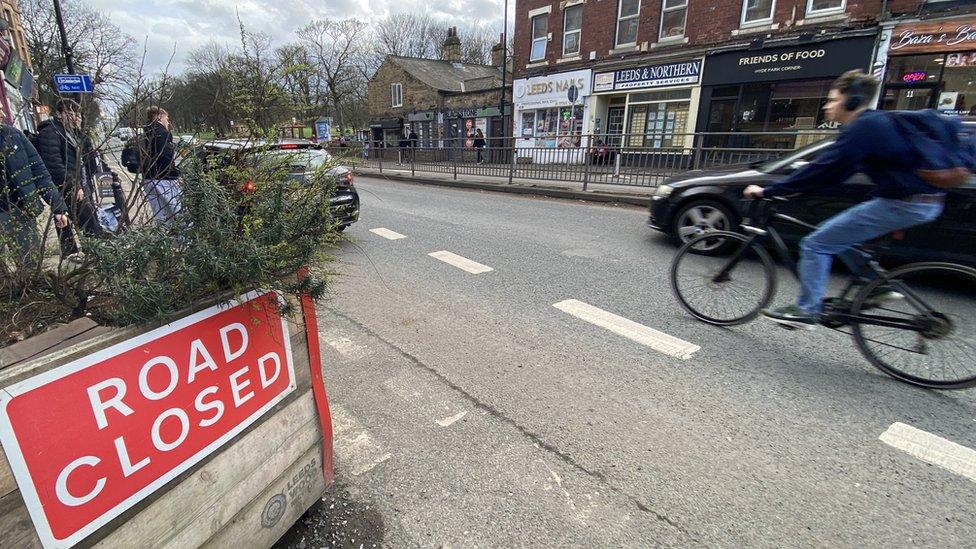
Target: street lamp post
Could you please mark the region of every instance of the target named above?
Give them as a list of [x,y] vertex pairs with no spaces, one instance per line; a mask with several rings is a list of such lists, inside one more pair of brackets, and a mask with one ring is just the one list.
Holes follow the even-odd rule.
[[68,74],[75,74],[72,49],[68,42],[67,36],[64,24],[60,0],[53,0],[56,22],[58,26],[62,48]]
[[507,137],[506,125],[506,121],[504,113],[505,107],[505,97],[504,97],[507,78],[507,16],[508,0],[504,0],[503,15],[502,50],[502,82],[500,94],[499,108],[501,120],[501,124],[502,150],[504,151]]

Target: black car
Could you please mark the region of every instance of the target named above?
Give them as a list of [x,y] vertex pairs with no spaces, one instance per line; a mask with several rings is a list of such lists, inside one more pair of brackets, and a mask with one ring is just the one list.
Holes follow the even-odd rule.
[[289,162],[288,179],[303,180],[309,178],[318,169],[324,166],[329,166],[325,173],[335,178],[336,186],[329,198],[332,216],[331,222],[337,223],[340,232],[359,219],[360,207],[360,199],[354,184],[354,173],[347,167],[335,164],[331,155],[311,142],[295,139],[285,139],[273,142],[239,139],[208,141],[197,149],[203,159],[218,155],[229,161],[259,157],[280,157]]
[[[791,152],[780,158],[769,161],[709,170],[696,170],[668,178],[656,191],[651,200],[649,226],[667,234],[678,242],[685,242],[704,231],[713,230],[736,230],[748,203],[742,199],[742,190],[749,184],[764,186],[774,183],[817,157],[833,140],[829,138]],[[976,177],[961,187],[949,191],[944,212],[935,222],[906,231],[899,238],[887,240],[879,250],[878,256],[886,262],[945,261],[976,266]],[[777,210],[809,223],[816,224],[870,197],[874,186],[864,174],[856,174],[842,184],[827,187],[821,192],[801,195],[779,205]],[[788,244],[794,245],[810,231],[798,226],[780,222],[774,224]]]

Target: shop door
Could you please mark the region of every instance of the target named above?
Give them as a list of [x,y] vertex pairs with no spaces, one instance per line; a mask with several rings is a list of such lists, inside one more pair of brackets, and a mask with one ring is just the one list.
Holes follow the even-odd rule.
[[625,107],[618,106],[608,108],[607,137],[607,143],[610,148],[620,147],[624,124],[624,119]]
[[[706,132],[711,133],[719,133],[734,132],[736,129],[735,121],[736,105],[739,98],[729,98],[727,99],[718,99],[711,102]],[[720,147],[729,146],[728,142],[732,136],[722,135],[709,135],[705,137],[704,147]]]
[[495,117],[490,119],[490,129],[489,138],[487,139],[489,163],[496,164],[505,162],[505,148],[509,146],[511,140],[505,138],[503,134],[502,121],[502,117]]
[[934,84],[921,86],[909,86],[889,85],[885,86],[882,96],[880,108],[887,110],[918,110],[936,107],[935,101],[937,96],[938,86]]

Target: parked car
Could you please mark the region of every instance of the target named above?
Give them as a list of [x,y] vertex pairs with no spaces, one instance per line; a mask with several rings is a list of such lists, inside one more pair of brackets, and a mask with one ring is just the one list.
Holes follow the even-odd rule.
[[287,178],[293,180],[308,180],[316,170],[324,166],[328,166],[326,174],[335,178],[336,186],[329,198],[332,216],[330,222],[337,223],[339,231],[343,231],[359,219],[360,209],[360,199],[354,184],[354,174],[348,167],[336,164],[330,154],[309,141],[296,139],[284,139],[274,142],[243,139],[231,139],[206,142],[197,148],[199,154],[205,159],[217,155],[223,155],[226,161],[257,157],[278,157],[289,162]]
[[[816,158],[834,139],[828,138],[769,161],[708,170],[696,170],[668,178],[655,192],[650,205],[649,226],[665,233],[678,242],[685,242],[704,231],[715,230],[736,230],[743,216],[748,203],[742,199],[742,191],[749,183],[764,186],[774,183]],[[949,192],[944,213],[933,223],[905,231],[900,239],[886,241],[877,254],[884,261],[894,263],[921,261],[946,261],[976,266],[976,177],[966,184]],[[868,198],[875,187],[864,174],[856,174],[840,185],[827,187],[821,192],[804,194],[778,206],[779,211],[814,225]],[[787,243],[795,246],[810,230],[779,221],[774,224]],[[976,131],[976,123],[966,122],[967,129]]]

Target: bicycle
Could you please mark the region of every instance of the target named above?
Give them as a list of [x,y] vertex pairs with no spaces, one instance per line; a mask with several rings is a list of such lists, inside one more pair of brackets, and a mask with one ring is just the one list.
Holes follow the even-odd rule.
[[[866,281],[852,275],[839,295],[825,300],[819,324],[836,331],[851,335],[860,353],[874,366],[896,379],[918,386],[936,389],[962,389],[976,385],[976,269],[957,264],[932,262],[908,264],[889,271],[881,266],[866,245],[853,247],[873,275]],[[812,230],[818,227],[776,211],[776,199],[754,199],[739,231],[713,231],[701,234],[684,245],[677,253],[671,265],[670,278],[672,289],[682,307],[697,319],[716,326],[740,325],[753,319],[774,299],[777,283],[777,267],[763,244],[769,242],[781,260],[798,280],[797,266],[781,236],[769,222],[775,220],[798,225]],[[895,300],[879,303],[877,297],[882,290]],[[912,368],[898,360],[922,362]]]

